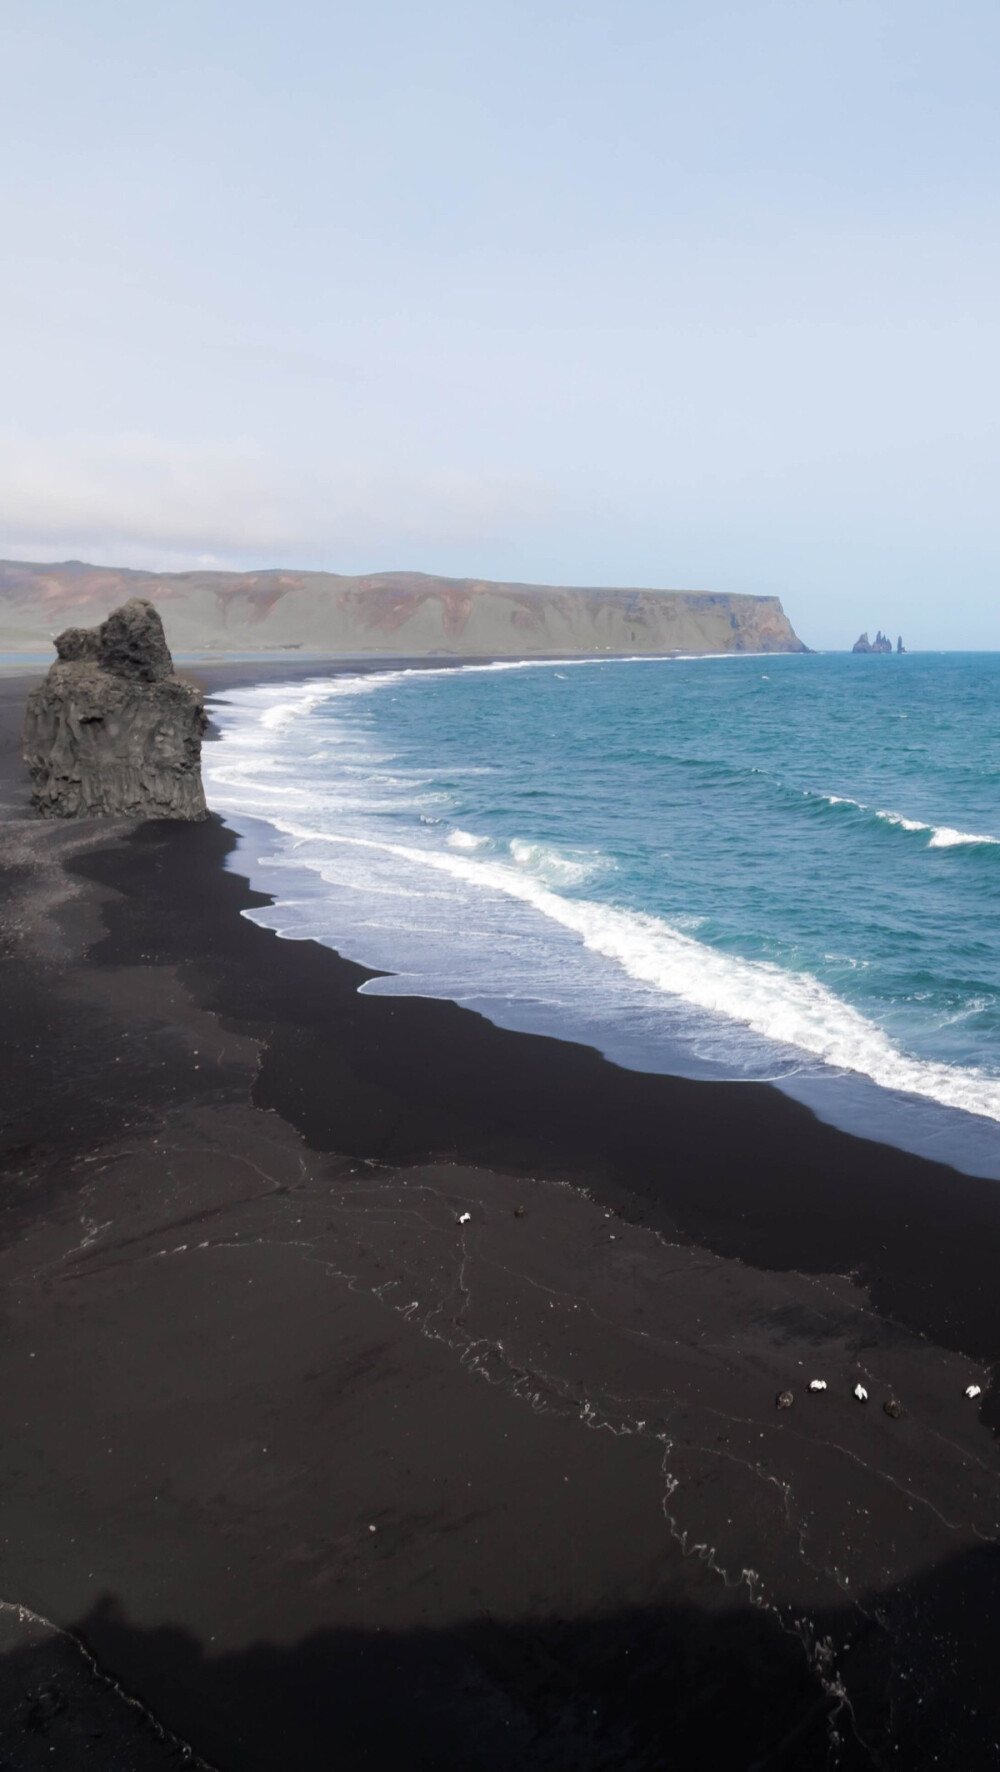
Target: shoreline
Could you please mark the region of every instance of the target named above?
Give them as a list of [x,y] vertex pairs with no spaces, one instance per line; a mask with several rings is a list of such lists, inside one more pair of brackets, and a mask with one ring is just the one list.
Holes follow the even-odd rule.
[[[808,1051],[800,1054],[779,1042],[772,1049],[762,1033],[755,1071],[726,1063],[725,1057],[703,1058],[689,1047],[689,1034],[671,1027],[669,1009],[655,1037],[630,1038],[622,1023],[541,1012],[532,998],[502,995],[491,1005],[488,992],[448,996],[430,977],[425,995],[432,1000],[460,1001],[496,1020],[496,1025],[518,1032],[544,1034],[573,1043],[594,1046],[616,1065],[644,1072],[728,1084],[764,1081],[803,1105],[829,1126],[953,1168],[975,1178],[1000,1181],[1000,1127],[989,1115],[930,1094],[912,1093],[863,1071],[841,1068]],[[224,816],[239,840],[236,867],[249,873],[260,891],[275,892],[279,908],[284,898],[312,897],[316,890],[314,873],[284,854],[278,874],[260,864],[260,848],[281,840],[265,811]],[[203,679],[209,698],[219,696],[224,707],[226,687],[250,687],[263,682],[322,683],[325,677],[387,674],[410,669],[415,661],[400,659],[362,673],[353,661],[344,661],[334,669],[292,677],[271,669],[264,678]],[[410,971],[407,956],[367,950],[362,942],[347,943],[346,956],[386,977]],[[423,661],[429,669],[537,666],[542,660],[460,661],[458,665],[438,659]],[[339,952],[336,927],[328,940],[321,934],[314,937]],[[718,1018],[723,1044],[734,1024]],[[620,663],[665,662],[621,657]],[[222,737],[213,720],[210,737]]]
[[[263,1772],[288,1764],[465,1768],[741,1765],[993,1765],[997,1714],[991,1679],[1000,1517],[992,1399],[964,1400],[1000,1351],[1000,1188],[833,1129],[769,1085],[702,1083],[620,1070],[584,1046],[505,1031],[451,1002],[357,994],[366,971],[315,943],[284,940],[238,915],[263,898],[223,864],[235,841],[223,826],[59,827],[29,818],[12,738],[17,692],[1,696],[8,993],[3,1261],[10,1334],[0,1358],[7,1409],[0,1458],[8,1521],[0,1594],[81,1637],[107,1671],[211,1765]],[[38,1762],[77,1715],[73,1702],[40,1732]],[[11,1647],[3,1664],[35,1667],[39,1650]],[[813,1369],[830,1378],[826,1397],[803,1390]],[[891,1391],[905,1406],[898,1422],[881,1411]],[[860,1376],[872,1391],[865,1409],[849,1393]],[[788,1413],[773,1406],[786,1384],[797,1393]]]

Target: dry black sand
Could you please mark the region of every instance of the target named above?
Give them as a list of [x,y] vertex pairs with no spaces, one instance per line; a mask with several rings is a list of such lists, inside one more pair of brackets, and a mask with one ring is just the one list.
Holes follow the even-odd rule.
[[775,1090],[629,1074],[580,1047],[504,1032],[452,1005],[357,995],[363,970],[312,944],[283,942],[238,916],[257,897],[222,863],[233,841],[217,821],[198,827],[53,826],[30,818],[15,749],[23,683],[0,683],[3,983],[0,1235],[0,1767],[149,1768],[201,1761],[226,1772],[385,1768],[409,1772],[589,1772],[595,1768],[984,1767],[1000,1765],[1000,1494],[988,1387],[1000,1340],[1000,1187],[826,1128]]

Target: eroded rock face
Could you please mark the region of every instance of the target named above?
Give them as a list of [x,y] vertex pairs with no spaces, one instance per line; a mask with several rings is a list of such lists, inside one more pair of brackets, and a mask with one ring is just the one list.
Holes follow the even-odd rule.
[[159,615],[151,603],[136,598],[117,609],[98,628],[69,628],[55,640],[58,657],[44,680],[29,695],[24,728],[24,756],[32,777],[34,799],[40,813],[60,817],[123,816],[142,818],[200,819],[207,815],[200,770],[200,750],[206,719],[201,691],[176,677]]

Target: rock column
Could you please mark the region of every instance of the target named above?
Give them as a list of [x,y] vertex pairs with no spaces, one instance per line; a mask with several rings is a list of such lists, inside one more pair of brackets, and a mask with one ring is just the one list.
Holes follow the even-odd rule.
[[159,614],[151,603],[135,598],[114,611],[99,628],[66,630],[55,641],[58,656],[44,681],[29,695],[24,728],[24,756],[31,775],[35,805],[42,814],[63,817],[118,816],[191,820],[207,817],[200,767],[200,749],[206,722],[202,692],[176,677]]

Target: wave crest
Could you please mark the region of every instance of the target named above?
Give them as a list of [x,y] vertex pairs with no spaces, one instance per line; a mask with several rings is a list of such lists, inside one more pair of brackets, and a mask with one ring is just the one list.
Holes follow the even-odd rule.
[[739,1023],[773,1043],[811,1055],[834,1070],[865,1076],[886,1089],[923,1098],[965,1112],[1000,1122],[1000,1079],[978,1071],[913,1057],[897,1049],[886,1034],[809,973],[792,973],[772,964],[722,953],[653,915],[564,896],[517,866],[369,838],[330,834],[271,817],[270,823],[295,840],[381,851],[409,864],[445,873],[477,889],[492,889],[523,901],[579,939],[585,948],[617,964],[633,981],[704,1012]]
[[605,858],[599,855],[567,852],[548,844],[515,838],[510,840],[508,847],[513,860],[521,870],[552,886],[573,887],[584,883],[607,865]]
[[909,818],[902,814],[889,810],[875,809],[849,796],[821,795],[821,799],[831,806],[847,806],[869,815],[881,823],[896,827],[910,833],[928,833],[927,848],[948,848],[966,845],[977,846],[1000,846],[1000,838],[992,835],[966,832],[953,827]]

